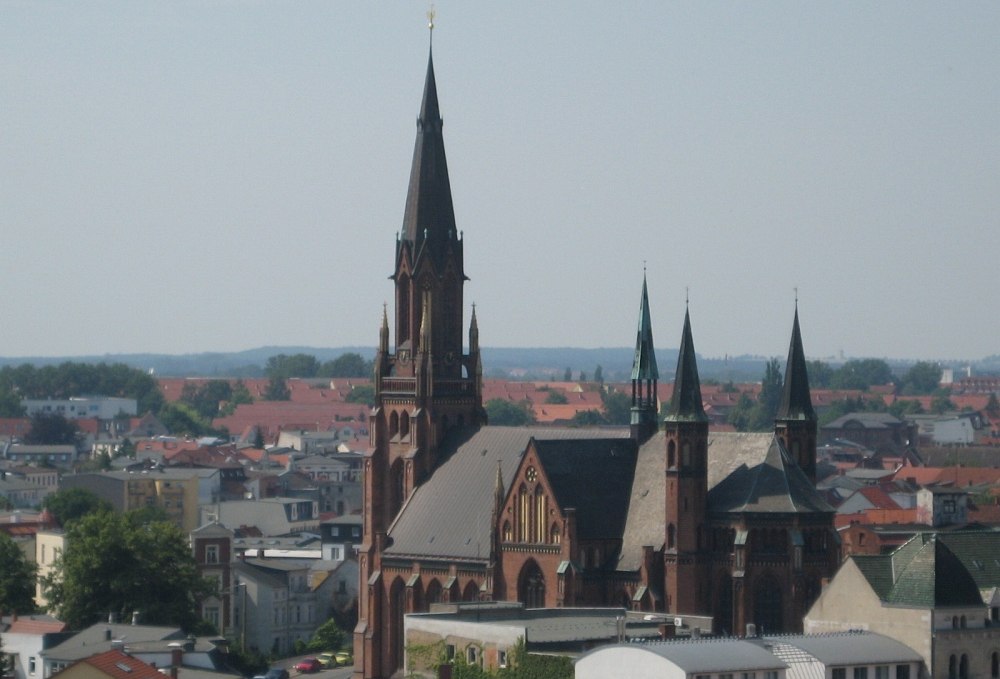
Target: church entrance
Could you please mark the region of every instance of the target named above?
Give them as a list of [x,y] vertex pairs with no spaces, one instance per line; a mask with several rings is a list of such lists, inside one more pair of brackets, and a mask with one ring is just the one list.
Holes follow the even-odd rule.
[[541,608],[545,606],[545,581],[543,573],[535,561],[530,560],[522,569],[518,585],[518,600],[523,603],[526,608]]

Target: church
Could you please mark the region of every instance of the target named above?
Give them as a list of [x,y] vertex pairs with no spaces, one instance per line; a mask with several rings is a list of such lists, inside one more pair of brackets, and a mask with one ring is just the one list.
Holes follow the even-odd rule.
[[403,616],[439,602],[520,601],[528,607],[609,606],[641,611],[712,616],[716,633],[742,635],[751,623],[766,633],[801,631],[801,618],[840,563],[833,510],[815,490],[817,421],[811,402],[797,308],[793,321],[781,403],[773,433],[711,433],[702,402],[690,315],[685,313],[671,399],[664,418],[658,413],[658,375],[645,279],[641,291],[633,368],[631,426],[599,429],[489,426],[482,400],[482,365],[475,307],[466,332],[463,316],[464,236],[456,227],[431,53],[428,62],[402,227],[395,244],[393,323],[384,310],[375,362],[376,403],[370,417],[371,450],[364,460],[364,537],[359,552],[359,618],[354,633],[355,677],[388,677],[404,668]]

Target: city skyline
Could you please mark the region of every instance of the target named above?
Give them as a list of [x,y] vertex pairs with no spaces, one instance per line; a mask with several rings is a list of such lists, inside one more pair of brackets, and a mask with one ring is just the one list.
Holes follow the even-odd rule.
[[[687,297],[696,347],[701,355],[784,355],[797,293],[807,355],[973,360],[1000,353],[990,293],[1000,224],[1000,135],[995,122],[1000,99],[1000,5],[981,1],[950,7],[921,2],[818,6],[783,3],[644,4],[614,8],[595,3],[471,5],[437,1],[434,54],[456,218],[466,244],[466,320],[475,302],[484,347],[628,347],[633,340],[644,265],[657,347],[677,347]],[[4,135],[0,136],[0,199],[7,249],[0,277],[5,290],[3,356],[226,352],[264,346],[375,346],[383,302],[391,300],[392,244],[400,227],[428,46],[425,4],[111,2],[95,5],[11,2],[0,30]]]

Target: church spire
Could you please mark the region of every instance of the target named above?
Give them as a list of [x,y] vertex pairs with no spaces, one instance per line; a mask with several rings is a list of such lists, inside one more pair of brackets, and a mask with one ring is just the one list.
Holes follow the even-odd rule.
[[659,378],[653,342],[646,277],[644,272],[641,296],[636,344],[631,376],[632,380],[655,380]]
[[449,242],[456,240],[456,225],[442,131],[443,122],[441,118],[433,64],[433,55],[429,53],[422,103],[417,123],[418,130],[413,156],[402,230],[402,239],[409,242],[414,249],[414,255],[419,256],[425,247],[429,248],[433,258],[439,265],[447,250]]
[[777,420],[816,420],[817,416],[811,403],[811,396],[808,381],[806,361],[800,331],[797,307],[796,304],[791,338],[785,372],[785,378],[783,386],[782,399],[776,416]]
[[696,358],[688,311],[686,308],[681,343],[679,352],[673,393],[668,414],[666,421],[690,421],[707,422],[708,420],[703,408]]
[[644,441],[657,431],[657,383],[659,378],[653,341],[646,277],[644,272],[640,305],[635,351],[631,376],[632,384],[632,401],[630,425],[632,435],[636,440]]

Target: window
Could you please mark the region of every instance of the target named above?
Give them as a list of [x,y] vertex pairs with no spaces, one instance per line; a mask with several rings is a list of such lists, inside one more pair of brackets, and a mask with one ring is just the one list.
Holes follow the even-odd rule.
[[889,666],[875,666],[875,679],[890,679],[889,670]]
[[450,661],[454,659],[455,655],[455,646],[452,644],[448,644],[446,647],[446,659]]
[[756,673],[752,672],[743,672],[741,675],[741,679],[756,679]]
[[896,666],[896,679],[910,679],[910,666],[907,664],[901,664]]
[[868,679],[868,667],[855,667],[853,670],[853,679]]
[[478,665],[479,655],[478,651],[478,647],[469,645],[466,650],[466,660],[469,665]]
[[508,663],[507,662],[507,650],[498,650],[498,666],[501,668],[506,668]]
[[838,668],[833,668],[832,673],[832,679],[846,679],[846,668],[840,667],[836,667]]
[[29,656],[29,674],[34,675],[36,672],[36,658],[33,656]]
[[719,675],[719,679],[733,679],[733,674],[731,673],[724,673]]
[[205,559],[206,563],[210,564],[214,564],[218,563],[218,545],[207,545],[205,552]]
[[778,672],[775,670],[769,670],[771,671],[766,671],[764,674],[765,679],[778,679]]
[[219,607],[215,606],[207,606],[204,610],[203,618],[217,629],[219,628],[220,618],[219,611]]

